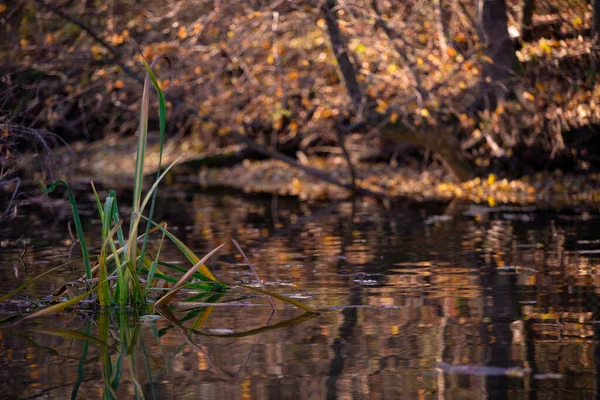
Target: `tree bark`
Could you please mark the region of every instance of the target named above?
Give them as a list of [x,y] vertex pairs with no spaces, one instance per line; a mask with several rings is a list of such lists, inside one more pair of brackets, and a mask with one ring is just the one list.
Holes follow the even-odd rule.
[[600,41],[600,0],[592,0],[593,13],[592,14],[593,19],[592,24],[592,37],[594,37],[595,41],[598,42]]
[[336,0],[325,0],[322,6],[322,10],[324,14],[329,38],[332,49],[338,63],[338,69],[355,110],[359,109],[363,100],[363,96],[355,74],[355,69],[350,60],[348,50],[344,42],[342,34],[337,23],[337,19],[335,14]]
[[[429,126],[418,130],[409,128],[398,121],[394,123],[388,123],[380,129],[382,136],[394,140],[412,144],[432,150],[439,156],[448,172],[459,181],[465,181],[474,178],[475,174],[464,153],[457,138],[448,131]],[[332,48],[338,62],[339,70],[355,111],[358,112],[363,103],[363,96],[356,78],[356,71],[351,63],[333,10],[336,5],[335,0],[326,0],[323,5],[323,12],[325,13],[327,29]],[[368,125],[378,127],[386,116],[376,113],[371,110],[367,110],[364,114]],[[382,24],[391,41],[395,37],[387,26]],[[373,0],[373,8],[376,14],[380,15],[377,5],[376,0]]]
[[520,33],[522,41],[527,41],[531,39],[532,24],[533,14],[535,7],[535,0],[524,0],[522,5],[522,9]]
[[491,93],[497,99],[501,99],[505,97],[508,88],[507,81],[518,61],[516,57],[514,46],[508,32],[508,21],[506,4],[506,0],[480,0],[480,9],[479,19],[484,37],[483,38],[486,48],[486,54],[493,62],[484,64],[484,76],[487,82],[493,85]]

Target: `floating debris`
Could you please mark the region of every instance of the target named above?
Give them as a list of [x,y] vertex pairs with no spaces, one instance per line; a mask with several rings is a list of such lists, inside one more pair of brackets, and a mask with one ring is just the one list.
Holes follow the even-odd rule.
[[491,366],[473,365],[454,365],[442,362],[436,365],[445,373],[449,373],[461,375],[482,376],[502,376],[522,378],[532,373],[530,368],[515,367],[507,368]]

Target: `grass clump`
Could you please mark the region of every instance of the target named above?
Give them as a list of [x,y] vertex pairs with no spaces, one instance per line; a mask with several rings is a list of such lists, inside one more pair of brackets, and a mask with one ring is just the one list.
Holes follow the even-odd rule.
[[[153,289],[167,291],[154,304],[164,306],[173,302],[182,289],[192,289],[195,293],[191,300],[199,301],[227,291],[230,287],[216,278],[204,264],[225,242],[201,258],[170,232],[166,224],[153,221],[153,217],[158,185],[177,160],[162,171],[161,163],[166,123],[166,99],[151,68],[161,59],[157,57],[150,66],[144,59],[146,73],[142,96],[133,187],[133,201],[129,229],[126,237],[123,227],[123,219],[119,213],[116,193],[111,189],[102,203],[93,184],[92,186],[102,226],[100,251],[93,266],[91,260],[73,192],[66,182],[58,180],[42,191],[49,193],[61,185],[66,188],[71,206],[77,234],[81,247],[85,268],[85,281],[88,289],[80,294],[26,316],[26,319],[53,313],[75,305],[84,299],[92,297],[101,307],[122,306],[145,307],[150,301]],[[143,195],[144,160],[147,141],[150,90],[153,86],[158,96],[160,132],[159,162],[156,180],[147,193]],[[192,267],[187,269],[160,261],[160,254],[166,239],[172,242],[191,263]],[[288,303],[309,312],[316,312],[298,301],[251,286],[243,287],[261,293]],[[149,238],[154,232],[161,235],[158,249],[152,254],[148,249]],[[37,278],[34,279],[0,298],[2,302],[13,296]],[[180,278],[169,276],[167,269],[183,273]]]

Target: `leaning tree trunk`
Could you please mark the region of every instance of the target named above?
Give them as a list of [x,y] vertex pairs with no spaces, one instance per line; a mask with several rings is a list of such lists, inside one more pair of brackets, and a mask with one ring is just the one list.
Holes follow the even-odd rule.
[[484,63],[484,76],[488,82],[492,84],[492,90],[487,93],[493,95],[496,100],[503,99],[506,95],[506,89],[510,89],[510,85],[508,85],[508,80],[513,69],[517,64],[515,49],[508,32],[508,21],[506,4],[506,0],[480,0],[480,9],[479,20],[484,37],[483,39],[486,46],[486,55],[494,62]]
[[325,0],[322,6],[322,10],[324,14],[329,38],[331,46],[337,61],[338,72],[341,76],[354,108],[358,109],[361,105],[363,97],[356,76],[354,66],[350,60],[348,50],[344,42],[342,34],[337,23],[337,19],[335,14],[336,0]]

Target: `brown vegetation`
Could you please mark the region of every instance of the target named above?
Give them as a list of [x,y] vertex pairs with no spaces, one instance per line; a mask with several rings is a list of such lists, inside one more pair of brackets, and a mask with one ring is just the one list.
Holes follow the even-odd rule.
[[[1,77],[4,118],[19,126],[49,129],[68,141],[116,138],[135,132],[140,62],[136,44],[147,59],[162,54],[174,60],[175,84],[169,95],[170,126],[176,141],[186,137],[196,151],[214,151],[236,142],[244,142],[253,150],[306,169],[299,160],[315,155],[342,158],[350,167],[350,178],[342,183],[324,175],[319,177],[352,189],[356,173],[351,166],[358,161],[387,161],[406,163],[408,159],[439,160],[459,182],[492,172],[504,176],[516,176],[542,169],[559,168],[569,171],[589,171],[597,168],[595,129],[600,117],[597,101],[597,47],[590,33],[594,32],[592,7],[585,2],[493,0],[480,3],[468,1],[404,2],[400,4],[382,0],[263,2],[180,1],[167,5],[157,2],[134,2],[104,3],[38,0],[0,3],[0,20],[3,28]],[[167,86],[169,73],[158,71]],[[525,32],[520,39],[511,38],[513,32]]]

